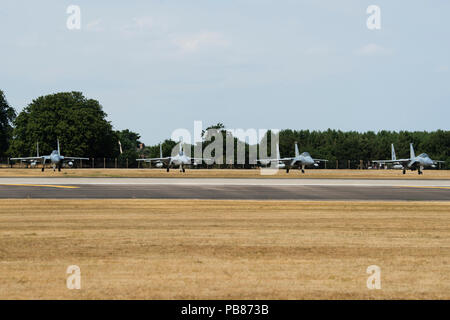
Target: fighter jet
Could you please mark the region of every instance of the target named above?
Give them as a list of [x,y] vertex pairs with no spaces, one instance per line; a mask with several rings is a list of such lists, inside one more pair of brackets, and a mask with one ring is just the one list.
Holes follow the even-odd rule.
[[179,167],[181,172],[185,172],[185,166],[197,165],[198,161],[202,161],[207,160],[202,158],[193,158],[189,157],[184,154],[183,148],[181,143],[179,143],[180,147],[178,155],[167,157],[162,157],[162,148],[160,144],[160,158],[153,158],[137,159],[135,160],[150,163],[155,162],[158,168],[166,167],[166,171],[169,172],[170,168]]
[[426,167],[436,167],[436,163],[443,163],[446,161],[433,160],[425,153],[420,154],[419,156],[415,156],[415,152],[412,143],[410,143],[410,158],[404,159],[381,160],[377,160],[373,161],[374,163],[387,164],[392,163],[395,165],[400,166],[403,171],[403,174],[406,174],[406,170],[408,169],[412,171],[417,170],[419,175],[423,174],[423,169]]
[[259,160],[262,164],[266,163],[267,164],[273,162],[277,163],[278,168],[285,168],[287,174],[291,168],[297,168],[301,169],[302,173],[305,173],[305,167],[312,165],[317,167],[319,162],[326,162],[329,160],[322,159],[318,159],[312,158],[308,152],[304,152],[300,155],[297,143],[295,143],[295,157],[281,158],[279,154],[278,145],[277,146],[277,158],[273,159],[265,159]]
[[37,157],[32,157],[12,158],[9,160],[15,161],[30,162],[31,166],[36,166],[38,162],[43,163],[42,172],[44,172],[45,168],[45,164],[48,162],[52,164],[54,172],[58,167],[58,171],[61,171],[62,166],[67,163],[68,166],[71,167],[73,166],[73,161],[78,160],[89,160],[89,158],[71,157],[65,157],[60,154],[60,148],[59,139],[57,139],[57,150],[53,150],[50,155],[39,156],[39,151],[37,150]]

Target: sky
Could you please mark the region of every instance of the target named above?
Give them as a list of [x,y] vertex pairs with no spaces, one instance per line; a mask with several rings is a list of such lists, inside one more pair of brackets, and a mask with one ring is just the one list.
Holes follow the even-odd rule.
[[[129,129],[139,133],[143,142],[153,144],[170,137],[174,129],[183,128],[193,131],[195,120],[202,121],[204,127],[221,122],[228,128],[257,129],[300,129],[321,130],[332,129],[364,131],[395,130],[450,130],[450,1],[389,0],[275,0],[210,0],[180,1],[170,0],[130,1],[44,0],[40,1],[2,0],[0,8],[0,87],[11,105],[19,112],[39,96],[64,91],[81,91],[86,97],[98,100],[116,130]],[[369,31],[366,22],[370,15],[366,11],[371,4],[380,7],[381,29]],[[80,7],[81,29],[72,31],[67,26],[69,5],[76,5]]]

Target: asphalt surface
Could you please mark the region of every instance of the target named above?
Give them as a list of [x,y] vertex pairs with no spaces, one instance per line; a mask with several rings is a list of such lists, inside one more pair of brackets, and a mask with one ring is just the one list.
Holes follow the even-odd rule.
[[0,182],[0,198],[12,198],[16,199],[29,198],[54,199],[128,199],[136,198],[141,199],[220,199],[263,200],[364,200],[387,201],[401,200],[430,201],[450,201],[450,180],[371,180],[317,179],[306,180],[284,179],[141,179],[81,178],[56,179],[26,178],[2,178]]

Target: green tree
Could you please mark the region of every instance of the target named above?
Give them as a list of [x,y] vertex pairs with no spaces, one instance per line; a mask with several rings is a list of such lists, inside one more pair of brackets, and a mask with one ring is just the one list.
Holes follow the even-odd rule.
[[16,116],[15,110],[11,107],[9,105],[2,90],[0,90],[0,157],[5,155],[6,151],[8,150],[12,134],[13,129],[12,124]]
[[16,156],[30,156],[35,154],[35,142],[39,142],[41,154],[49,153],[56,148],[56,141],[59,137],[63,154],[69,156],[84,156],[93,158],[117,156],[118,150],[117,137],[112,128],[110,122],[106,120],[107,115],[97,100],[85,98],[81,92],[63,92],[39,97],[31,102],[17,117],[14,122],[13,140],[10,147],[10,154]]

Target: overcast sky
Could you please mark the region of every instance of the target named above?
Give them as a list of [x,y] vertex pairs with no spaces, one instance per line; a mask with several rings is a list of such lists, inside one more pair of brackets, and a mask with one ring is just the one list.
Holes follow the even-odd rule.
[[[351,0],[275,0],[214,0],[178,1],[170,0],[138,1],[17,1],[2,0],[0,6],[0,86],[11,105],[19,111],[38,96],[63,91],[82,91],[87,97],[99,100],[115,129],[130,129],[141,134],[144,143],[153,144],[167,137],[177,128],[193,129],[193,120],[202,120],[205,126],[221,122],[230,128],[268,128],[365,130],[421,130],[450,129],[450,0],[423,1]],[[68,30],[66,8],[73,3],[81,7],[81,30]],[[378,5],[381,9],[381,30],[369,30],[366,25],[368,5]]]

